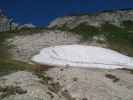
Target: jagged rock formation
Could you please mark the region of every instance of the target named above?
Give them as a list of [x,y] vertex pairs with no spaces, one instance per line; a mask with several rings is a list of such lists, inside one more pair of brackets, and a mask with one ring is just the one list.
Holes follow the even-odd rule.
[[16,24],[16,23],[12,21],[13,20],[9,18],[3,14],[2,10],[0,10],[0,32],[2,32],[14,30],[17,28],[18,24]]
[[0,32],[7,31],[11,30],[10,29],[10,20],[5,16],[0,16]]
[[76,15],[70,16],[60,17],[51,22],[48,27],[51,28],[61,28],[65,26],[66,27],[71,29],[81,24],[81,23],[85,23],[89,25],[99,27],[106,22],[107,22],[114,25],[119,26],[120,26],[123,21],[129,21],[129,20],[133,21],[133,10],[131,9],[129,10],[123,10],[102,12],[99,13],[89,14]]

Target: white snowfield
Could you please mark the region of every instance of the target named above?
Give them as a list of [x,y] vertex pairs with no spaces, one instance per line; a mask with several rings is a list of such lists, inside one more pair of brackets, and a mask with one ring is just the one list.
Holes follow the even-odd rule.
[[115,69],[118,68],[128,68],[133,69],[133,58],[129,57],[112,50],[99,47],[92,46],[78,45],[62,45],[58,46],[50,47],[42,49],[40,53],[39,54],[34,56],[31,60],[36,63],[43,65],[55,66],[66,67],[66,66],[77,67],[95,68]]

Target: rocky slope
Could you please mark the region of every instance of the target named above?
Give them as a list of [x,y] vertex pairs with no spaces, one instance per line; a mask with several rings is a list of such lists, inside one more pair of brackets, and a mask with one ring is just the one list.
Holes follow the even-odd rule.
[[[41,73],[44,77],[45,76],[45,72],[50,80],[49,81],[45,80],[43,80],[39,77],[31,72],[23,71],[4,76],[0,78],[0,96],[1,100],[104,100],[102,99],[109,100],[132,100],[133,98],[133,80],[133,76],[132,71],[128,70],[111,70],[97,69],[93,69],[77,68],[65,67],[65,68],[53,66],[55,67]],[[41,33],[31,34],[16,36],[13,38],[7,40],[11,44],[15,46],[11,49],[11,52],[14,56],[15,59],[23,61],[29,61],[32,56],[40,51],[42,48],[50,46],[66,44],[86,44],[90,45],[107,46],[102,44],[98,45],[97,43],[88,41],[89,42],[81,42],[80,39],[81,37],[72,33],[64,31],[54,30],[49,30]],[[42,69],[46,69],[44,68],[48,66],[41,66]]]
[[48,27],[51,28],[56,28],[54,27],[59,28],[64,27],[64,26],[68,28],[72,28],[71,29],[81,24],[81,23],[85,23],[89,25],[99,27],[106,22],[107,22],[114,25],[119,26],[121,25],[123,21],[129,21],[129,20],[133,21],[133,10],[131,9],[129,10],[123,10],[111,11],[101,12],[89,14],[74,15],[70,16],[60,17],[51,22]]
[[50,69],[43,74],[44,73],[41,73],[44,77],[47,73],[47,79],[46,81],[46,76],[44,79],[30,72],[25,71],[21,71],[17,72],[1,77],[0,78],[0,100],[133,100],[133,80],[133,76],[132,72],[128,71],[120,70],[104,70],[96,69],[72,68],[68,67],[64,68],[55,67],[55,68]]

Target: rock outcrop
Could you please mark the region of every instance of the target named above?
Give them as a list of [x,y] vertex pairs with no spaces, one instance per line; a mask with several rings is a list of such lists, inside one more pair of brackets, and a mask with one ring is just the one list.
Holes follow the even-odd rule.
[[0,11],[0,32],[3,32],[15,30],[18,26],[18,24],[14,22],[13,22],[12,18],[8,18],[10,17],[4,15],[1,9]]

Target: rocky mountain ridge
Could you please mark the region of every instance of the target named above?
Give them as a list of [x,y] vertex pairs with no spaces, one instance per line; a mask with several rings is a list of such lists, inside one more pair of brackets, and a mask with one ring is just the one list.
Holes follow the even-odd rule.
[[51,22],[48,26],[50,28],[60,28],[65,26],[71,29],[78,26],[79,25],[83,23],[85,23],[92,26],[99,27],[103,24],[107,22],[114,25],[118,26],[122,26],[120,25],[124,22],[122,21],[133,21],[133,9],[129,9],[127,10],[122,10],[110,11],[100,12],[89,14],[90,13],[76,15],[68,16],[60,17]]

